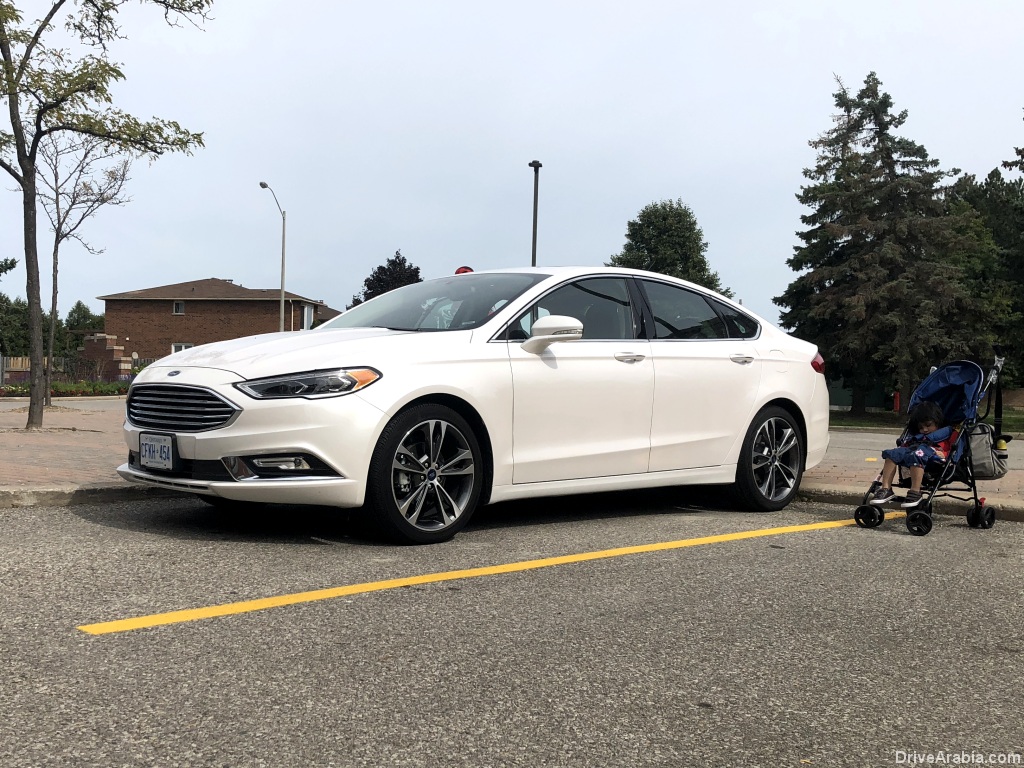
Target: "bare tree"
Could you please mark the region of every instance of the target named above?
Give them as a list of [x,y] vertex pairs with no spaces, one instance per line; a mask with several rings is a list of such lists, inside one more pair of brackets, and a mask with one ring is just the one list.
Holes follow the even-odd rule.
[[80,227],[103,206],[122,206],[131,200],[121,195],[131,166],[131,159],[106,142],[93,136],[77,134],[48,134],[40,143],[39,184],[38,197],[49,220],[54,234],[52,249],[52,287],[50,321],[45,379],[45,405],[51,405],[51,389],[57,316],[59,251],[62,244],[69,239],[77,240],[91,255],[100,255],[104,250],[92,247],[80,234]]

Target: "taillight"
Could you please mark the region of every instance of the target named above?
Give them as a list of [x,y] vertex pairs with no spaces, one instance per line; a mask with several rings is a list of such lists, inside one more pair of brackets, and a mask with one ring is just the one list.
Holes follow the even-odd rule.
[[825,362],[821,354],[817,353],[814,358],[811,362],[812,367],[817,373],[821,374],[825,374]]

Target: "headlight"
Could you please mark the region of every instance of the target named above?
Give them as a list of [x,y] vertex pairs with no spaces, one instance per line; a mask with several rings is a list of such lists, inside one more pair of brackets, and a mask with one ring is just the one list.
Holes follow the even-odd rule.
[[340,369],[319,370],[251,380],[233,385],[252,397],[259,399],[301,398],[314,399],[344,395],[362,389],[380,378],[382,374],[371,368],[344,368]]

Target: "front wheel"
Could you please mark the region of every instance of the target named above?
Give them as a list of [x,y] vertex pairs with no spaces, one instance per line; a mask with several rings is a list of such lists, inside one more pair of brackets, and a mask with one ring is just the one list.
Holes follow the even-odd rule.
[[447,406],[426,404],[414,407],[397,415],[384,429],[372,456],[367,490],[369,507],[379,527],[386,536],[401,543],[420,544],[438,543],[450,539],[467,524],[479,503],[484,473],[479,442],[472,428],[460,414]]
[[774,511],[782,509],[791,501],[799,487],[804,465],[804,449],[801,434],[791,414],[780,407],[771,406],[761,410],[752,422],[744,439],[737,467],[735,488],[741,501],[746,507],[758,511]]

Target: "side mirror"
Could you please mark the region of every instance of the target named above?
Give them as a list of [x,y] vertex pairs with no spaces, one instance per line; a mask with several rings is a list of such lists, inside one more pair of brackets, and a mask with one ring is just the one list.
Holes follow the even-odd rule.
[[581,321],[571,317],[556,315],[549,315],[539,319],[533,324],[531,337],[520,346],[523,350],[530,353],[539,354],[554,342],[573,341],[581,339],[583,334],[583,325]]

